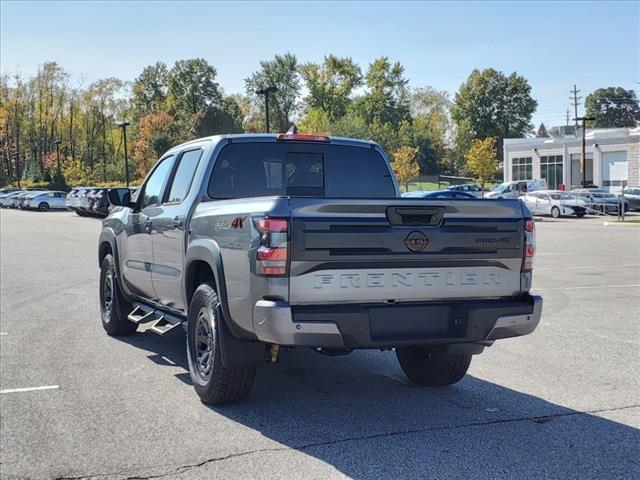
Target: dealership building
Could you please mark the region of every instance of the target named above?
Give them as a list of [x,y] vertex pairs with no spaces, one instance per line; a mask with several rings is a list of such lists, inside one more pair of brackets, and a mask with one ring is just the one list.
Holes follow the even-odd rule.
[[640,186],[640,128],[586,129],[586,152],[585,173],[581,169],[581,135],[574,135],[573,128],[557,127],[550,130],[551,137],[533,138],[509,138],[504,140],[504,181],[524,180],[545,178],[549,189],[556,189],[565,184],[565,189],[580,188],[583,184],[583,175],[587,184],[592,184],[612,192],[619,192],[622,186]]

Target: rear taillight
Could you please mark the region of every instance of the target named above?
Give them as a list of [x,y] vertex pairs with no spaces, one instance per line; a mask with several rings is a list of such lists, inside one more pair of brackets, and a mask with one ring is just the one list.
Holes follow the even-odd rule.
[[533,268],[533,259],[535,255],[535,224],[534,220],[530,218],[525,218],[525,253],[522,270],[524,272],[531,272]]
[[253,219],[254,224],[260,235],[260,244],[256,254],[256,273],[265,276],[281,276],[287,274],[288,266],[288,219],[278,218],[270,218],[262,217]]

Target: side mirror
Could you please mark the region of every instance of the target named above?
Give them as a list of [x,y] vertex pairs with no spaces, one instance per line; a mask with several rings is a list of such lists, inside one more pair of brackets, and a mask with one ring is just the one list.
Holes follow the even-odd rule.
[[129,188],[112,188],[108,190],[108,198],[110,203],[115,206],[131,207],[131,192]]

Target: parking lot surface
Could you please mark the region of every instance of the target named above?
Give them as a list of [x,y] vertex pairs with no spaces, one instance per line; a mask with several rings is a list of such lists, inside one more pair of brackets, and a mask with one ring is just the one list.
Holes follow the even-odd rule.
[[63,212],[44,213],[3,210],[1,214],[0,383],[1,477],[45,479],[82,478],[485,478],[640,478],[640,227],[602,225],[602,219],[553,220],[538,222],[534,290],[544,295],[543,317],[539,329],[530,336],[498,342],[473,360],[468,376],[455,386],[429,389],[414,386],[404,378],[392,352],[364,351],[341,357],[325,357],[304,348],[285,353],[278,364],[261,367],[249,401],[231,406],[207,407],[200,402],[189,382],[182,334],[164,338],[144,331],[123,339],[109,338],[101,328],[98,301],[97,240],[101,221]]

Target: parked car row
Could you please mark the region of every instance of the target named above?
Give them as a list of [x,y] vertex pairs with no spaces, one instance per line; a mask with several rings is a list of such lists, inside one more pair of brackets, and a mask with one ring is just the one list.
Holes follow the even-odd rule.
[[66,192],[60,191],[26,189],[28,190],[18,190],[6,189],[0,192],[0,206],[4,208],[13,208],[28,209],[44,211],[51,209],[65,209]]
[[109,188],[91,187],[77,187],[72,189],[66,197],[65,207],[69,210],[73,211],[80,216],[91,216],[106,217],[110,212],[113,207],[109,201],[108,196],[108,192]]
[[93,216],[106,217],[112,208],[108,198],[108,188],[90,187],[78,187],[72,189],[69,193],[44,189],[0,189],[0,206],[4,208],[35,209],[33,210],[47,211],[51,209],[68,209],[82,216]]
[[[484,198],[493,199],[505,198],[501,195],[514,193],[513,198],[518,198],[525,203],[532,213],[538,215],[549,215],[555,218],[566,216],[574,216],[581,218],[588,214],[617,214],[621,204],[625,212],[629,210],[640,209],[640,188],[630,188],[625,190],[624,198],[598,189],[577,189],[569,192],[557,190],[540,189],[544,184],[540,182],[527,181],[525,182],[510,182],[503,184],[490,194],[486,194]],[[426,191],[415,191],[402,194],[402,198],[482,198],[475,189],[473,185],[461,185],[444,190]]]

